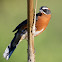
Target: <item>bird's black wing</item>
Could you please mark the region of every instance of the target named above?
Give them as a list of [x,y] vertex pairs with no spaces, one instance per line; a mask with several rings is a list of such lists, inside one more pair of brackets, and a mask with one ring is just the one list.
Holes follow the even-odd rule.
[[14,32],[26,24],[27,24],[27,18],[26,20],[19,24],[13,31]]

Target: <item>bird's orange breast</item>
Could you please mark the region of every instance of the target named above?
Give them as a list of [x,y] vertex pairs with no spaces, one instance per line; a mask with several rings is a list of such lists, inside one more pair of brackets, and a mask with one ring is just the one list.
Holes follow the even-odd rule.
[[49,15],[42,14],[42,16],[38,16],[38,19],[36,23],[36,31],[40,31],[41,30],[43,32],[47,26],[51,17],[50,13]]

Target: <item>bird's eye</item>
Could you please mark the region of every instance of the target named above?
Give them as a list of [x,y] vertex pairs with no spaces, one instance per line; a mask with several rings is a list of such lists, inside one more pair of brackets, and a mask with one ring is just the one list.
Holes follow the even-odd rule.
[[51,11],[47,9],[43,9],[43,12],[47,14],[51,14]]
[[45,12],[47,12],[47,9],[42,10]]

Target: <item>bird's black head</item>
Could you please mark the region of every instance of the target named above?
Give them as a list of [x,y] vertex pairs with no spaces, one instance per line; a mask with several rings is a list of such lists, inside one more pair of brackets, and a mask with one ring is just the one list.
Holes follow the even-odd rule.
[[48,14],[46,15],[51,14],[51,12],[49,8],[45,6],[40,7],[40,11],[39,9],[40,13],[41,13]]

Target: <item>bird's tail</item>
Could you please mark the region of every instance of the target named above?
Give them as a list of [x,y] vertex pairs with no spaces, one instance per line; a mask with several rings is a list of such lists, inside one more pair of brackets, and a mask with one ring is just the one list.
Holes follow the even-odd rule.
[[[22,39],[18,33],[17,36],[16,34],[12,41],[6,49],[3,55],[3,56],[7,61],[9,59],[12,54],[19,43],[20,42],[18,41],[22,41]],[[20,39],[21,39],[21,40],[20,40]]]

